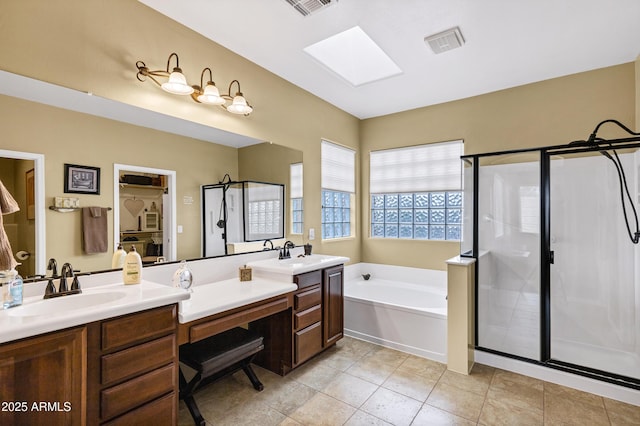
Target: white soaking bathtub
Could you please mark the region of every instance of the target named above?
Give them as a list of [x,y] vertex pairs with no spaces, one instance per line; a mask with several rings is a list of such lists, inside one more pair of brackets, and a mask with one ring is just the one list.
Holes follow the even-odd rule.
[[[437,361],[446,363],[447,309],[446,293],[447,289],[446,271],[441,271],[377,264],[360,263],[345,266],[344,310],[344,331],[346,335]],[[362,274],[370,274],[370,280],[363,279]]]

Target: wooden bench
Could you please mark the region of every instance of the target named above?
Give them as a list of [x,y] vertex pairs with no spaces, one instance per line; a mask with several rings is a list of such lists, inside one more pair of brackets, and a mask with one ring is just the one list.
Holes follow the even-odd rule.
[[205,421],[201,414],[193,397],[193,393],[199,388],[207,384],[215,381],[240,369],[244,371],[257,391],[262,391],[264,387],[255,374],[250,364],[256,354],[264,348],[263,337],[254,332],[237,327],[197,342],[185,344],[179,347],[179,356],[180,362],[195,370],[197,374],[187,383],[181,367],[180,372],[180,399],[184,400],[196,425],[205,426]]

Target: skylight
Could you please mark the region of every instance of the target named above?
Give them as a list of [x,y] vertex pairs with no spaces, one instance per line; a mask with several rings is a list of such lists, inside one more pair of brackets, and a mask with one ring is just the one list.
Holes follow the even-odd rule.
[[352,28],[304,48],[304,51],[354,86],[359,86],[399,74],[403,72],[360,27],[356,26]]

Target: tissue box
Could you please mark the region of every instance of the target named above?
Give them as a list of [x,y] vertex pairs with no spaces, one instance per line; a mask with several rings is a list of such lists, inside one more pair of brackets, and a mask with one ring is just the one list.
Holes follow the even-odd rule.
[[252,269],[248,267],[244,266],[246,267],[240,267],[239,270],[239,278],[241,282],[250,281],[252,280]]

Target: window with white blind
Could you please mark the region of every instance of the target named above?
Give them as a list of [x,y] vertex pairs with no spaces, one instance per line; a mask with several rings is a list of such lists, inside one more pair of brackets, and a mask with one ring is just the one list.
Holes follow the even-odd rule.
[[462,219],[461,162],[460,157],[463,153],[463,141],[447,142],[371,152],[370,157],[371,229],[371,236],[375,238],[393,238],[447,240],[459,240],[461,236]]
[[291,209],[290,213],[291,221],[291,234],[303,234],[303,164],[301,163],[290,164],[290,191]]
[[322,238],[327,239],[347,237],[352,236],[352,207],[355,194],[355,151],[326,141],[322,141],[321,152],[322,223]]

